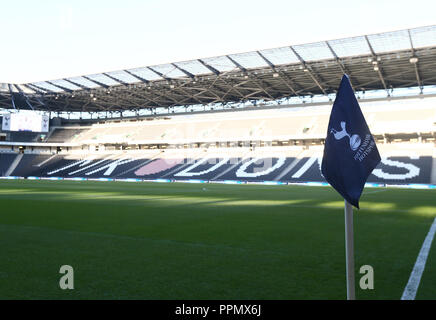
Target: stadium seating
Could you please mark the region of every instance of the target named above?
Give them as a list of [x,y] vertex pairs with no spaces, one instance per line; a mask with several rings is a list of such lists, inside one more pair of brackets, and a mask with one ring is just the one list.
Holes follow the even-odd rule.
[[9,140],[11,141],[28,142],[37,142],[38,138],[42,135],[40,133],[21,131],[17,131],[19,132],[10,132]]
[[[211,181],[222,181],[229,180],[249,182],[262,182],[266,181],[291,182],[324,181],[320,171],[320,165],[322,157],[322,146],[314,146],[307,149],[300,147],[270,147],[251,150],[247,148],[202,149],[160,150],[148,150],[129,152],[112,152],[89,154],[67,154],[49,155],[25,154],[21,161],[11,175],[16,176],[58,177],[71,178],[75,177],[124,179],[129,178],[149,180],[159,179],[180,180],[188,180],[197,179]],[[382,156],[382,162],[369,177],[368,182],[396,184],[425,183],[431,183],[431,174],[434,163],[433,154],[434,144],[414,144],[399,143],[390,145],[379,145]],[[4,163],[13,161],[12,156],[2,160],[2,166],[7,167]]]
[[[194,115],[179,115],[166,120],[159,119],[152,121],[145,120],[131,121],[123,121],[116,123],[98,123],[86,128],[56,128],[48,138],[47,142],[76,142],[82,144],[124,143],[137,144],[152,143],[161,144],[200,142],[238,141],[308,139],[321,139],[325,137],[330,109],[328,105],[315,108],[307,107],[274,110],[242,111],[225,113],[218,116],[214,114]],[[410,109],[409,105],[396,104],[391,106],[380,108],[378,104],[370,105],[362,109],[374,135],[419,132],[434,132],[434,124],[436,117],[435,107],[426,105]]]
[[[323,148],[321,143],[326,134],[330,109],[329,105],[230,112],[180,115],[165,118],[103,122],[83,126],[73,125],[53,127],[46,140],[48,146],[26,147],[24,156],[10,175],[25,177],[33,176],[40,177],[87,178],[192,180],[262,182],[266,181],[291,182],[324,181],[320,171],[320,166]],[[362,109],[373,134],[383,138],[389,135],[414,133],[417,138],[423,132],[431,139],[426,143],[415,142],[411,143],[380,143],[379,147],[383,160],[367,181],[385,183],[436,183],[434,140],[436,113],[432,100],[418,99],[411,101],[405,99],[398,102],[367,102]],[[0,158],[0,172],[3,176],[17,154],[6,154]],[[26,140],[25,133],[10,133],[14,141]],[[276,141],[274,146],[259,145],[259,141]],[[1,145],[2,152],[11,152],[11,146]],[[55,143],[73,143],[68,146],[57,147]],[[164,149],[155,146],[161,144],[172,146]],[[417,105],[410,109],[411,103]],[[191,148],[191,142],[197,146]]]
[[15,158],[16,158],[17,154],[13,153],[0,153],[0,176],[4,176]]
[[55,127],[57,128],[54,128],[52,133],[47,137],[45,141],[48,142],[67,142],[74,141],[74,139],[78,137],[80,133],[84,132],[87,129],[77,128],[72,128],[64,127],[66,128],[59,127]]

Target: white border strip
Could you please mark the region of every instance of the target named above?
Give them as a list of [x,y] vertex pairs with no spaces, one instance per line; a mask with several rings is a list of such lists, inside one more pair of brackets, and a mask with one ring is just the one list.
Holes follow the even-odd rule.
[[425,239],[418,256],[411,274],[408,282],[404,290],[401,300],[413,300],[415,299],[422,275],[425,268],[426,261],[429,253],[434,236],[436,232],[436,218],[435,218],[431,227]]

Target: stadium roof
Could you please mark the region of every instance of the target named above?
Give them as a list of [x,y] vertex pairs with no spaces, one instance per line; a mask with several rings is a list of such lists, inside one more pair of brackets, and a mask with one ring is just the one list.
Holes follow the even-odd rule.
[[272,101],[285,98],[318,95],[327,95],[335,92],[343,72],[348,74],[355,91],[386,90],[388,96],[390,89],[429,86],[436,85],[436,25],[383,33],[298,45],[193,60],[54,80],[19,84],[0,84],[0,108],[13,109],[28,109],[67,112],[81,111],[88,112],[134,110],[152,108],[211,104],[216,103],[222,104],[251,101]]

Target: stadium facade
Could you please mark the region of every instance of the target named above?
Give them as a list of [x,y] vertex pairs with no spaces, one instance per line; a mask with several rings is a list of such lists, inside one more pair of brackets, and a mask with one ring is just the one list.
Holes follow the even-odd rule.
[[22,110],[33,110],[49,116],[50,124],[46,133],[5,130],[0,131],[0,174],[4,177],[15,177],[61,179],[117,179],[171,181],[204,181],[234,183],[324,183],[319,169],[331,105],[342,74],[348,74],[370,128],[377,142],[383,160],[367,181],[379,184],[436,184],[436,75],[436,25],[392,32],[202,59],[34,83],[0,85],[0,105],[5,111],[3,118]]

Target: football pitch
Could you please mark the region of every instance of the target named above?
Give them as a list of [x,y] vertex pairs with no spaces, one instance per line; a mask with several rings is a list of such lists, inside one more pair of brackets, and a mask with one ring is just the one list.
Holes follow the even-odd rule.
[[[63,181],[0,180],[0,299],[346,299],[344,224],[343,199],[330,187],[238,185],[171,183]],[[407,283],[424,240],[436,215],[436,190],[366,188],[361,199],[361,210],[354,210],[356,285],[356,299],[400,299]],[[436,299],[436,245],[434,241],[421,280],[416,299]],[[374,290],[359,289],[359,267],[370,264],[374,270]],[[74,270],[74,290],[60,290],[61,265],[71,265]]]

